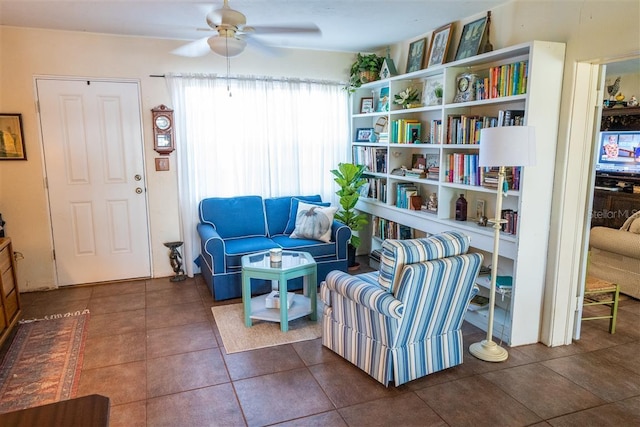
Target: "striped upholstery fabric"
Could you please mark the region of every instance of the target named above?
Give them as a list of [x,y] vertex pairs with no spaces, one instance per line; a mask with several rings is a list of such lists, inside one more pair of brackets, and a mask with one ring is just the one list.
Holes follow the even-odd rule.
[[469,237],[461,233],[454,231],[450,231],[426,238],[406,240],[394,240],[390,239],[383,241],[379,272],[379,284],[395,294],[400,276],[398,273],[402,271],[404,265],[452,256],[459,255],[467,252],[469,247]]
[[[323,345],[337,353],[386,386],[391,382],[397,386],[412,380],[462,363],[464,353],[461,328],[464,316],[470,300],[478,290],[474,283],[482,261],[482,254],[457,254],[452,256],[405,264],[401,270],[397,270],[392,283],[397,283],[396,292],[392,293],[378,282],[377,272],[354,276],[341,272],[331,272],[321,286],[321,299],[324,304],[323,331]],[[404,248],[424,247],[423,242],[404,241],[405,245],[397,245],[395,252],[408,259]],[[460,235],[456,240],[462,237],[468,248],[468,237]]]

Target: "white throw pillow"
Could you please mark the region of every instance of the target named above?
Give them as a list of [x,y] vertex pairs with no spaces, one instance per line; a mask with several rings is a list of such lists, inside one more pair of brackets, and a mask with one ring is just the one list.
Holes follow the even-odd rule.
[[298,208],[296,216],[295,228],[293,232],[290,236],[292,238],[319,240],[325,242],[330,242],[331,238],[332,224],[337,208],[333,207],[324,207],[312,204],[305,203],[301,201],[298,204]]
[[629,228],[629,232],[635,233],[636,234],[640,234],[640,217],[638,218],[637,218],[630,224]]

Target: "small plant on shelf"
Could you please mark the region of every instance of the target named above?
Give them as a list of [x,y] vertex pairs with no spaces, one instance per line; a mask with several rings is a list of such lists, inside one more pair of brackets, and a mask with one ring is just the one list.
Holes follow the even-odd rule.
[[404,90],[395,95],[394,96],[394,103],[403,107],[404,108],[411,108],[419,106],[420,102],[420,92],[416,89],[410,86]]
[[356,60],[352,65],[350,71],[350,78],[346,89],[352,92],[363,84],[373,81],[378,80],[380,71],[385,58],[374,54],[363,55],[358,52]]

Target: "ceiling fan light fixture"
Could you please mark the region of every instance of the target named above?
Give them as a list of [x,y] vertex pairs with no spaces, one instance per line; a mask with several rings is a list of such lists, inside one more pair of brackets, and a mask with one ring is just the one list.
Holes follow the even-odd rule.
[[212,37],[208,39],[208,43],[212,51],[217,54],[224,57],[234,57],[238,55],[243,52],[246,46],[246,41],[232,37]]

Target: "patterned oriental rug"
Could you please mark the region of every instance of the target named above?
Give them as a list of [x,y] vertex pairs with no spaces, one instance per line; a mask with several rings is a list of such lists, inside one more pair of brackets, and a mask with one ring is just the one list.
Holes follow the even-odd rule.
[[88,309],[83,312],[73,313],[20,323],[14,338],[0,366],[0,413],[4,413],[74,398],[78,387],[82,365],[82,359],[89,318]]

